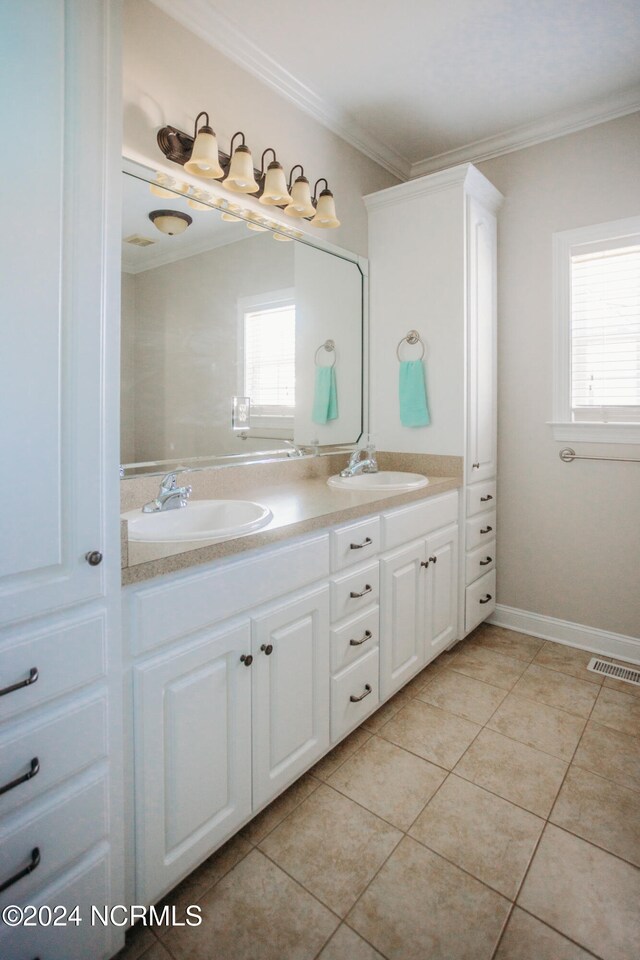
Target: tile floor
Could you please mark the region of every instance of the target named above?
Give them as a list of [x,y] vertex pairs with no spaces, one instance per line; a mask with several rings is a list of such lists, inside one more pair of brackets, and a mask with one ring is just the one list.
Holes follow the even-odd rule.
[[640,688],[587,673],[588,653],[484,624],[451,652],[441,656],[164,899],[180,911],[197,902],[204,918],[201,927],[134,929],[119,960],[397,960],[639,960],[640,949]]

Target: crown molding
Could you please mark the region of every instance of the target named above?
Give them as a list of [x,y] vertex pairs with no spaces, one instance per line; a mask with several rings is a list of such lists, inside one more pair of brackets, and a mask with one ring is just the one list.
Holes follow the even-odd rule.
[[396,205],[399,201],[414,200],[420,197],[446,190],[455,185],[463,186],[466,192],[475,198],[492,212],[496,212],[503,200],[503,196],[478,169],[469,163],[445,169],[430,175],[417,178],[368,195],[363,198],[366,207],[369,212],[390,205]]
[[462,163],[476,163],[506,154],[597,125],[601,123],[640,111],[640,84],[607,98],[598,100],[582,108],[564,111],[531,123],[522,125],[505,132],[425,159],[411,164],[410,177],[417,178]]
[[152,0],[154,5],[270,87],[286,99],[401,180],[407,180],[411,172],[411,163],[390,147],[369,134],[351,115],[317,94],[291,74],[249,39],[229,20],[212,7],[207,0]]

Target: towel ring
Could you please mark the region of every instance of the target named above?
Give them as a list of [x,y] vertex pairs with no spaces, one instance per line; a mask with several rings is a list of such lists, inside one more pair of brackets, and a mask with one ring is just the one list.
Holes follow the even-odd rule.
[[400,348],[404,342],[413,345],[420,343],[422,350],[420,358],[421,361],[425,355],[425,345],[417,330],[410,330],[407,335],[400,340],[396,350],[397,358],[400,362]]
[[319,367],[318,360],[318,356],[320,351],[324,350],[329,353],[334,352],[333,361],[331,364],[327,364],[328,367],[334,367],[336,363],[336,346],[334,340],[328,339],[318,347],[315,353],[314,360],[315,365]]

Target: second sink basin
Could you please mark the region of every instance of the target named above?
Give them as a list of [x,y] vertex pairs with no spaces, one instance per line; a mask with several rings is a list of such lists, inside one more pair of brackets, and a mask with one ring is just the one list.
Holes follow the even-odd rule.
[[339,475],[332,476],[327,480],[328,485],[345,490],[360,491],[369,491],[408,492],[426,486],[429,482],[428,478],[422,475],[408,472],[396,471],[379,471],[375,473],[363,473],[348,477],[343,477]]
[[189,502],[186,507],[145,514],[139,509],[122,514],[122,518],[128,521],[128,540],[151,543],[168,542],[213,541],[233,538],[261,528],[271,520],[272,514],[269,508],[257,502],[238,500],[197,500]]

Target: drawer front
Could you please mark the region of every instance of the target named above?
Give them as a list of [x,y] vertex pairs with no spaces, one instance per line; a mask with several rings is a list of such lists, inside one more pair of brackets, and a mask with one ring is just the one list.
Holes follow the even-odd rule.
[[379,567],[377,559],[374,563],[361,567],[357,571],[331,579],[331,621],[335,622],[362,609],[378,602],[379,592]]
[[483,483],[473,484],[467,487],[466,492],[466,513],[468,517],[496,507],[496,480],[490,480]]
[[333,572],[341,570],[374,557],[379,553],[381,544],[380,531],[380,518],[376,516],[357,523],[335,529],[330,533],[331,549],[331,568]]
[[496,514],[495,510],[477,516],[466,521],[466,550],[469,551],[495,539],[496,535]]
[[375,649],[342,672],[339,676],[332,678],[331,683],[331,738],[334,743],[364,719],[379,703],[379,651]]
[[379,606],[368,609],[339,626],[331,629],[331,673],[336,673],[377,647],[379,642]]
[[451,492],[428,499],[412,505],[382,514],[382,549],[387,550],[408,542],[458,520],[458,491]]
[[105,699],[101,698],[52,711],[36,723],[21,722],[4,731],[0,737],[0,816],[23,806],[47,790],[107,755],[107,712]]
[[465,581],[467,585],[471,584],[481,576],[495,569],[496,561],[496,542],[493,540],[474,549],[467,554],[465,562]]
[[[21,901],[88,850],[107,835],[107,811],[108,795],[106,778],[88,781],[84,778],[82,784],[75,783],[73,791],[66,787],[57,792],[55,799],[29,805],[22,813],[5,818],[0,827],[0,884],[17,878],[0,896],[0,907]],[[39,858],[37,866],[24,876],[20,874],[30,865],[34,865]]]
[[466,588],[465,595],[465,631],[468,632],[484,620],[496,609],[496,573],[494,569]]

